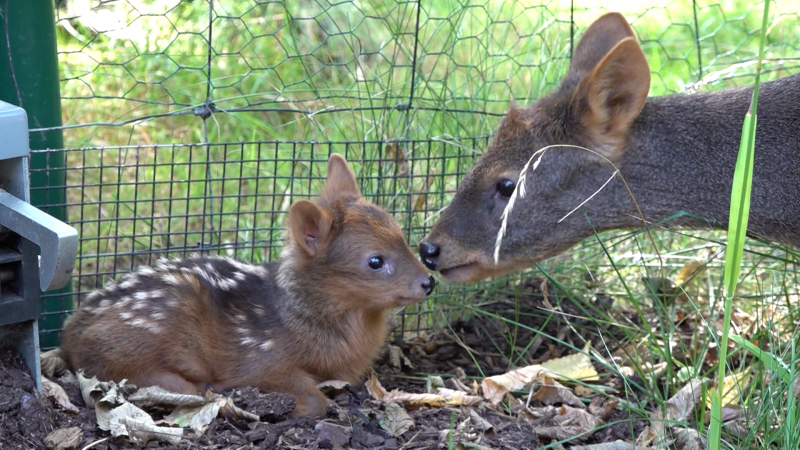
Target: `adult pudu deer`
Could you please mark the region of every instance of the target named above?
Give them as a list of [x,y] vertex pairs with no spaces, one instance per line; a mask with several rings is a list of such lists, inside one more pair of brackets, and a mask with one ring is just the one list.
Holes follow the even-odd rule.
[[[751,101],[752,87],[710,92],[647,98],[651,76],[648,64],[628,22],[618,13],[608,13],[593,22],[576,47],[566,76],[555,91],[526,108],[510,107],[492,142],[471,169],[453,199],[418,248],[424,263],[450,280],[463,283],[522,270],[566,250],[597,231],[643,227],[642,219],[622,181],[617,176],[576,212],[560,220],[597,191],[614,172],[612,161],[628,184],[647,222],[654,223],[680,211],[695,213],[709,221],[686,218],[670,224],[692,227],[727,226],[731,187],[743,119]],[[760,89],[749,234],[795,246],[800,245],[800,74],[762,84]],[[524,198],[517,198],[508,222],[497,265],[494,261],[495,244],[503,212],[515,188],[521,169],[536,151],[553,144],[580,145],[597,153],[570,147],[553,147],[545,152],[536,171],[528,170]]]
[[292,204],[288,216],[288,242],[276,264],[252,265],[221,257],[197,257],[184,260],[161,260],[152,267],[143,267],[89,296],[78,311],[67,320],[62,336],[61,352],[70,369],[81,370],[105,380],[127,379],[138,387],[156,385],[180,393],[195,394],[209,388],[220,391],[239,386],[253,386],[265,391],[280,391],[291,395],[297,400],[296,415],[318,416],[326,413],[326,398],[315,385],[324,380],[358,382],[378,353],[387,335],[387,317],[392,308],[416,303],[431,293],[435,282],[409,248],[397,223],[387,212],[363,199],[353,174],[344,158],[334,153],[329,160],[327,182],[317,203],[301,199]]

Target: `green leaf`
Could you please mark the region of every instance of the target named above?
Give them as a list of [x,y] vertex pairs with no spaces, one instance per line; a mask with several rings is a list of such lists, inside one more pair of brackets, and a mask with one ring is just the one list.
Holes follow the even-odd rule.
[[780,376],[785,383],[790,384],[792,380],[791,375],[785,363],[770,352],[764,351],[748,340],[736,335],[729,336],[736,344],[745,348],[761,361],[769,370]]
[[749,215],[757,116],[757,106],[763,55],[766,37],[770,0],[765,0],[758,56],[753,93],[750,107],[743,121],[742,132],[732,186],[728,234],[723,283],[724,287],[724,312],[721,337],[719,345],[719,356],[717,382],[717,389],[710,392],[713,401],[709,429],[709,449],[719,449],[721,441],[721,400],[724,383],[732,305],[732,300],[738,280]]

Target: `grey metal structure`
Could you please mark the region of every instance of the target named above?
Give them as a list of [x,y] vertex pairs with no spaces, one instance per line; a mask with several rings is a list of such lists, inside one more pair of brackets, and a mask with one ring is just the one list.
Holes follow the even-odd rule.
[[75,229],[30,205],[29,166],[29,154],[27,116],[24,110],[0,101],[0,336],[0,340],[16,344],[30,369],[37,390],[41,390],[41,370],[39,356],[38,320],[40,311],[40,292],[64,287],[72,275],[77,252],[78,235]]

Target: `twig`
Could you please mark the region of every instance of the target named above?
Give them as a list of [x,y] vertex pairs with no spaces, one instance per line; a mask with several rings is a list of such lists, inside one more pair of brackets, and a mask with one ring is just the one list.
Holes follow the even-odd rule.
[[110,437],[106,437],[106,438],[101,439],[91,443],[84,447],[83,448],[82,450],[87,450],[106,441],[110,439]]
[[423,430],[419,430],[410,440],[400,447],[400,450],[403,450],[407,448],[416,438],[422,431]]

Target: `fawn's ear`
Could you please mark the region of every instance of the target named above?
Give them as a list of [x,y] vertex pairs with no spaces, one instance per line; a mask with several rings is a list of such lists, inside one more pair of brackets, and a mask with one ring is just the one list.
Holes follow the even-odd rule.
[[575,49],[572,56],[568,72],[567,78],[576,78],[581,75],[591,72],[599,63],[618,43],[627,38],[636,36],[624,17],[619,12],[610,12],[596,19],[586,30]]
[[292,204],[289,211],[289,227],[292,240],[296,247],[310,257],[315,256],[320,250],[326,246],[331,235],[332,223],[332,219],[330,215],[326,210],[312,202],[307,200],[299,200]]
[[330,157],[328,164],[327,180],[322,192],[322,199],[326,202],[330,202],[338,198],[353,197],[359,198],[361,195],[354,173],[349,167],[345,158],[338,154],[334,153]]
[[582,78],[576,89],[577,100],[585,105],[579,119],[585,128],[592,145],[596,146],[595,149],[608,158],[618,157],[624,149],[630,125],[636,119],[645,103],[650,85],[650,69],[640,46],[634,38],[629,37],[622,40],[601,60],[590,74]]

